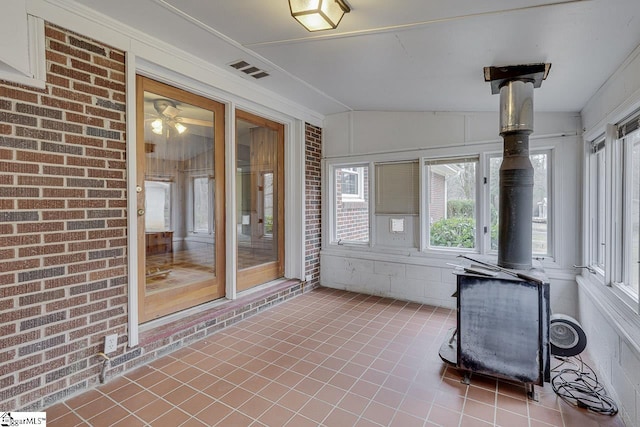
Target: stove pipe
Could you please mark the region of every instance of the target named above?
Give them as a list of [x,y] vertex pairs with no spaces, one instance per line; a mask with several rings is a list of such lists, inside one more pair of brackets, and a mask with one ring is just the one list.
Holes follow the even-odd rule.
[[500,87],[500,134],[504,139],[503,160],[500,169],[498,251],[498,265],[505,268],[526,270],[532,268],[532,206],[534,171],[529,158],[529,136],[533,131],[533,82],[525,80],[510,80]]
[[500,171],[499,202],[498,259],[498,265],[503,268],[525,270],[532,269],[532,207],[534,172],[529,157],[529,136],[533,131],[533,89],[539,87],[548,74],[551,64],[530,64],[504,67],[488,67],[484,68],[485,80],[491,82],[492,94],[500,93],[500,135],[504,138],[503,159]]

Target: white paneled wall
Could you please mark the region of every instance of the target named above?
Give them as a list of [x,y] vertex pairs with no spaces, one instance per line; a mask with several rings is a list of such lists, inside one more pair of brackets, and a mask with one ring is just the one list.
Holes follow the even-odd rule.
[[[500,153],[502,149],[501,139],[498,134],[499,118],[497,113],[389,112],[350,112],[327,117],[324,128],[323,154],[325,158],[323,193],[323,249],[321,253],[321,284],[325,286],[453,308],[456,302],[452,295],[455,290],[454,268],[446,263],[457,263],[459,251],[443,251],[421,252],[418,244],[391,245],[385,233],[387,226],[375,220],[371,246],[331,244],[330,231],[326,229],[330,212],[327,199],[330,195],[328,178],[331,174],[327,165],[343,162],[362,162],[416,159],[421,157],[463,155],[487,151]],[[581,124],[578,113],[540,113],[535,116],[535,131],[531,138],[531,148],[553,149],[553,217],[556,230],[554,259],[544,261],[545,270],[551,281],[551,303],[553,311],[576,316],[577,289],[572,265],[578,262],[580,245],[578,213],[580,184]]]

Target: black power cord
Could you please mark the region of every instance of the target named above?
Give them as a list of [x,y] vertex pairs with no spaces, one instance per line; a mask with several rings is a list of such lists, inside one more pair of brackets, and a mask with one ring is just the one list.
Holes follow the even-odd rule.
[[563,362],[551,371],[554,375],[551,382],[554,391],[561,399],[570,404],[596,413],[613,416],[617,414],[618,409],[615,403],[607,394],[604,388],[599,382],[597,376],[591,367],[585,363],[579,355],[571,357],[554,357]]

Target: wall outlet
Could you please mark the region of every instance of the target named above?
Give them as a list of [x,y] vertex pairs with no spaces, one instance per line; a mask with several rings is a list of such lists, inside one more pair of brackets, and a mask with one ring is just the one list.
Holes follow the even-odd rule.
[[106,335],[104,339],[104,353],[107,354],[114,352],[117,350],[117,346],[118,334],[109,334],[111,335]]

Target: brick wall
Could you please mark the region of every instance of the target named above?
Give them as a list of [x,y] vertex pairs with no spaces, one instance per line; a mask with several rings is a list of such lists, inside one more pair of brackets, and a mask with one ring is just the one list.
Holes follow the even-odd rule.
[[0,81],[0,248],[0,326],[2,333],[0,344],[0,408],[5,411],[39,405],[51,396],[61,397],[96,382],[100,363],[94,355],[101,350],[101,340],[106,332],[118,332],[122,344],[126,338],[126,267],[125,81],[123,52],[47,24],[46,32],[47,85],[43,91]]
[[305,275],[311,276],[310,287],[314,287],[319,284],[320,270],[321,226],[321,163],[322,129],[306,123],[305,136],[305,210],[306,214],[305,223]]

